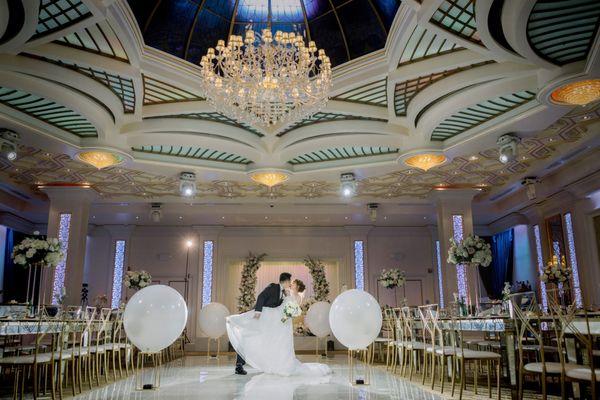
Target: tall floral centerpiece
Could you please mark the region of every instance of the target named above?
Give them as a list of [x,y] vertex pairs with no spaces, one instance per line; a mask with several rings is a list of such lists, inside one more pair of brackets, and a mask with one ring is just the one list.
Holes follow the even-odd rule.
[[152,281],[152,277],[145,269],[140,271],[127,271],[124,276],[123,283],[126,288],[129,288],[137,291],[146,287],[150,285]]
[[394,295],[397,308],[399,304],[397,293],[397,289],[400,287],[403,287],[406,281],[406,276],[405,272],[397,268],[392,269],[383,269],[380,275],[377,280],[380,286],[387,289],[394,289]]
[[[45,269],[55,267],[64,259],[61,243],[57,238],[48,238],[44,239],[35,237],[29,237],[24,239],[17,245],[13,247],[12,257],[13,263],[28,269],[28,273],[27,302],[32,305],[39,289],[36,284],[38,269],[40,270],[41,286],[44,287],[44,279]],[[45,297],[45,292],[41,297]]]
[[328,297],[330,292],[329,284],[326,278],[325,270],[325,266],[320,259],[307,256],[304,260],[304,265],[308,268],[312,278],[314,297],[314,302],[324,301],[328,301]]
[[[448,255],[447,262],[454,265],[464,265],[476,268],[480,266],[486,267],[490,265],[492,261],[492,257],[491,246],[481,238],[475,235],[468,235],[461,241],[457,243],[454,238],[450,238],[450,246],[448,250]],[[477,309],[479,305],[479,280],[478,278],[476,288],[477,292],[475,295]]]
[[[540,280],[548,285],[549,284],[554,285],[558,290],[560,296],[561,304],[566,305],[569,299],[565,299],[565,285],[570,286],[570,282],[572,274],[572,270],[566,263],[565,256],[558,257],[554,254],[551,260],[546,265],[540,275]],[[555,293],[557,291],[550,291]]]

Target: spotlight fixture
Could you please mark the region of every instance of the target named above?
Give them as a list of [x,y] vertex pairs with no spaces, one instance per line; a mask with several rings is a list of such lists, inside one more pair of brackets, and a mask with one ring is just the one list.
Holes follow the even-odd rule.
[[526,193],[529,200],[535,200],[537,196],[536,195],[536,184],[540,182],[539,181],[537,177],[525,177],[521,182],[521,183],[526,189]]
[[18,155],[17,152],[17,147],[16,143],[20,138],[19,134],[11,130],[7,129],[0,129],[0,154],[9,161],[15,161]]
[[162,204],[160,203],[151,203],[150,218],[154,223],[158,223],[161,221],[162,217],[162,212],[161,207],[162,209]]
[[356,193],[357,184],[354,173],[342,173],[340,176],[341,188],[341,192],[344,197],[353,197]]
[[180,194],[185,197],[190,197],[194,196],[197,192],[196,181],[195,183],[196,178],[195,173],[191,172],[182,172],[180,175],[180,182],[179,186]]
[[512,134],[507,134],[500,136],[497,140],[497,144],[499,147],[499,161],[504,164],[508,163],[515,160],[517,156],[517,145],[520,139]]
[[369,217],[372,222],[376,222],[377,218],[377,213],[379,205],[378,203],[369,203],[368,205],[367,203],[368,214],[369,212]]

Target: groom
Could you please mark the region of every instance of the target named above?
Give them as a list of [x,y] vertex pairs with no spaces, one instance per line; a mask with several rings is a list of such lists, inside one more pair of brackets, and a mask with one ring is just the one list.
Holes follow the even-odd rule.
[[[280,273],[279,284],[272,283],[265,288],[259,295],[254,309],[255,311],[254,318],[259,318],[262,311],[263,307],[275,308],[281,305],[285,296],[291,285],[291,274],[287,272]],[[241,375],[245,375],[248,373],[244,370],[245,360],[237,353],[236,362],[235,374]]]

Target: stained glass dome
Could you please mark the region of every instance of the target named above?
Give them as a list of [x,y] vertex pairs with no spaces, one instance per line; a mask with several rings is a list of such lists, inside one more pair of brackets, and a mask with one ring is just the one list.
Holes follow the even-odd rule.
[[273,31],[279,30],[301,32],[308,40],[314,40],[319,48],[323,48],[335,66],[384,47],[390,27],[400,3],[400,0],[127,0],[137,20],[146,44],[196,64],[209,47],[214,47],[219,39],[225,39],[231,34],[242,34],[248,27],[258,31],[270,25]]

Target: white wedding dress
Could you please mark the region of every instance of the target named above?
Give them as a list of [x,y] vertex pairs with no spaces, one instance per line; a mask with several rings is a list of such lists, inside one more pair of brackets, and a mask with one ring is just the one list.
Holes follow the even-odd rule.
[[283,308],[288,301],[292,301],[292,296],[287,296],[281,306],[274,308],[264,307],[259,318],[254,318],[254,310],[242,314],[229,316],[226,323],[229,340],[239,355],[251,366],[264,373],[285,376],[325,376],[331,374],[331,370],[326,364],[312,363],[301,363],[295,355],[292,320],[288,318],[287,322],[282,322]]

